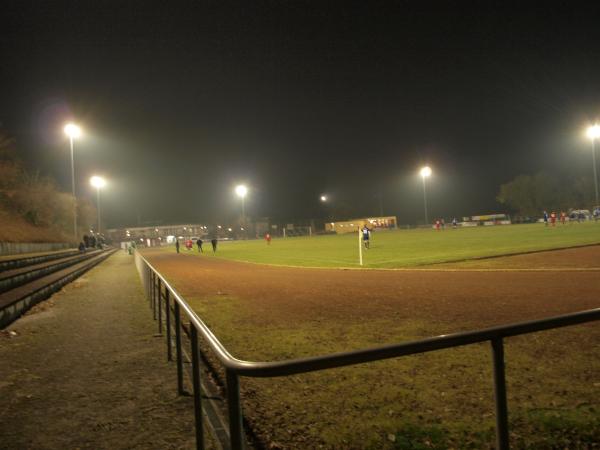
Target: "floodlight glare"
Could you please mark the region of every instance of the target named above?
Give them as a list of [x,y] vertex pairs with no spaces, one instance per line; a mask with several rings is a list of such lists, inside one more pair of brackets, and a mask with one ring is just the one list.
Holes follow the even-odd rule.
[[64,127],[64,131],[67,136],[72,139],[77,138],[81,136],[81,128],[73,123],[69,123]]
[[432,172],[431,168],[429,166],[425,166],[420,170],[420,174],[423,178],[431,176]]
[[600,125],[596,124],[592,125],[594,126],[589,126],[587,129],[587,137],[593,140],[599,137],[600,137]]
[[244,185],[237,185],[235,189],[236,194],[240,197],[243,198],[245,197],[248,191],[247,187]]
[[321,195],[320,199],[322,202],[326,202],[327,200],[327,196],[323,195]]
[[90,180],[91,185],[94,187],[98,189],[105,187],[106,183],[105,179],[99,176],[92,176]]

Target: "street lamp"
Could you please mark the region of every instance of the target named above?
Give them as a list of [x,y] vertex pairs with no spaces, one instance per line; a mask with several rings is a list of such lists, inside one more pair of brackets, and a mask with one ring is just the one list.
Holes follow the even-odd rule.
[[429,166],[425,166],[420,170],[420,174],[422,178],[423,184],[424,203],[425,219],[425,223],[427,226],[428,222],[427,202],[426,189],[426,181],[425,183],[426,178],[430,177],[432,173],[432,171],[430,167]]
[[600,125],[596,124],[587,128],[587,136],[591,139],[592,143],[592,148],[593,168],[595,188],[595,203],[594,207],[600,205],[599,201],[598,184],[597,174],[596,170],[595,149],[595,141],[600,135]]
[[102,177],[96,176],[92,176],[90,180],[91,185],[96,188],[97,192],[97,231],[99,235],[101,230],[100,209],[100,189],[106,186],[106,181]]
[[70,145],[71,166],[72,184],[73,210],[74,236],[76,240],[78,239],[77,226],[77,208],[75,192],[74,162],[73,141],[81,136],[81,129],[76,125],[72,123],[65,124],[64,130],[65,134],[69,137]]
[[235,189],[236,195],[240,197],[241,198],[242,206],[242,222],[245,226],[245,208],[244,201],[245,197],[247,194],[248,190],[246,186],[244,185],[237,185]]

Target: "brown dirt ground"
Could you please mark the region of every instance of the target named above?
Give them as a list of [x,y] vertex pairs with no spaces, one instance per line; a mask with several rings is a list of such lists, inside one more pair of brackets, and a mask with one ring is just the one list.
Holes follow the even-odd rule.
[[[201,297],[219,295],[227,295],[250,300],[257,316],[266,324],[283,320],[311,320],[323,315],[342,319],[358,309],[363,320],[392,313],[400,320],[404,317],[412,319],[421,318],[440,323],[438,333],[447,333],[473,327],[484,327],[518,321],[529,320],[600,307],[600,246],[584,248],[508,257],[450,265],[430,266],[431,270],[371,270],[303,269],[254,265],[207,257],[194,257],[154,251],[145,252],[158,270],[167,277],[184,296]],[[546,268],[542,271],[519,271],[515,268]],[[560,270],[565,268],[585,270]]]
[[[540,318],[600,307],[600,246],[434,266],[415,270],[350,270],[285,268],[234,262],[208,256],[195,257],[150,250],[143,253],[190,303],[236,357],[249,360],[286,359],[365,347]],[[486,346],[475,349],[450,351],[441,362],[425,356],[399,360],[274,380],[242,380],[243,400],[247,418],[255,426],[263,443],[278,448],[355,448],[359,447],[390,448],[395,445],[387,439],[402,422],[446,423],[459,415],[482,422],[493,436],[493,414],[482,405],[489,405],[489,354]],[[531,339],[513,338],[510,349],[509,402],[527,405],[527,411],[553,411],[554,407],[576,412],[581,404],[591,405],[586,398],[597,398],[599,365],[596,349],[600,338],[596,323],[535,336]],[[522,424],[511,434],[514,448],[529,448],[528,434],[541,432]],[[422,406],[442,393],[459,392],[441,411]],[[353,428],[352,423],[368,422],[372,416],[378,426]],[[465,380],[469,380],[473,396],[461,397]],[[580,348],[585,350],[574,364],[567,358]],[[569,388],[563,389],[553,385],[552,377],[559,377]],[[535,360],[544,357],[558,361],[537,366]],[[513,406],[515,420],[525,421],[519,408]],[[303,407],[303,418],[290,411]],[[577,445],[572,441],[571,448],[587,448],[585,444]],[[348,415],[347,419],[337,420],[339,414]],[[599,403],[592,401],[591,412]]]

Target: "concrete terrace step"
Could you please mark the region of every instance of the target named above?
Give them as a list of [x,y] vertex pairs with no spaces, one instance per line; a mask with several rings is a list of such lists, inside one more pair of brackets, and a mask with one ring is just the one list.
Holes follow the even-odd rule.
[[22,255],[16,255],[0,256],[0,272],[2,272],[34,264],[36,264],[79,254],[78,249],[71,249],[67,250],[62,250],[50,252],[26,254]]
[[92,257],[63,269],[37,279],[13,289],[0,295],[0,328],[4,328],[19,317],[30,308],[42,300],[47,298],[62,287],[102,261],[115,252],[116,249],[102,251],[102,252]]
[[48,261],[15,269],[0,272],[0,294],[39,278],[90,258],[101,253],[101,250],[94,250],[83,254],[78,252],[75,256],[67,256],[60,259],[55,259]]

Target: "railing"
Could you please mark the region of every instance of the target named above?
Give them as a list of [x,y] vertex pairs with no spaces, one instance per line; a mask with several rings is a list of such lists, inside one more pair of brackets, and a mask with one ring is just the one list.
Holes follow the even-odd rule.
[[181,313],[190,320],[190,331],[193,393],[195,409],[197,449],[204,449],[203,413],[198,346],[198,334],[202,336],[225,370],[230,445],[233,450],[242,449],[244,444],[243,419],[240,398],[239,377],[278,377],[352,365],[490,341],[492,357],[495,400],[497,450],[509,449],[508,417],[503,338],[600,320],[600,308],[539,320],[518,323],[475,331],[438,336],[406,343],[389,345],[369,349],[277,362],[252,362],[240,360],[232,356],[186,302],[143,256],[136,252],[135,261],[161,334],[163,327],[162,312],[164,308],[166,319],[166,332],[168,359],[172,360],[172,327],[174,328],[179,392],[183,394],[183,354],[181,340]]

